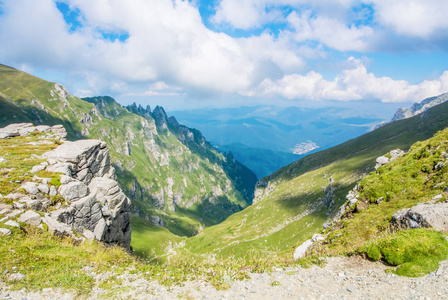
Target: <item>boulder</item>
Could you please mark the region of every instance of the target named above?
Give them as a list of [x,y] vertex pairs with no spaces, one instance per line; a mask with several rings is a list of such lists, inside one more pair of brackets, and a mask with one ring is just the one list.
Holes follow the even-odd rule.
[[49,192],[49,187],[45,184],[39,184],[37,187],[39,191],[45,194],[48,194]]
[[324,235],[316,234],[311,238],[303,243],[298,247],[296,249],[293,256],[295,260],[302,258],[306,256],[306,253],[312,245],[318,241],[326,240]]
[[41,222],[41,216],[37,213],[33,211],[30,210],[19,216],[18,221],[21,222],[26,223],[33,226],[38,226]]
[[44,165],[35,165],[37,166],[33,166],[32,170],[31,168],[31,173],[35,173],[40,171],[45,170],[46,166]]
[[40,192],[39,191],[35,182],[28,182],[24,184],[20,187],[22,188],[29,194],[35,195]]
[[11,124],[3,128],[0,128],[0,139],[4,139],[12,137],[19,136],[19,130],[25,128],[33,126],[33,124],[29,123],[17,123],[15,124]]
[[375,170],[377,169],[383,165],[387,164],[388,162],[389,164],[389,158],[388,158],[385,156],[381,156],[376,159],[376,163]]
[[424,203],[422,204],[418,204],[413,207],[409,209],[402,209],[395,213],[392,217],[392,224],[397,227],[404,228],[427,228],[429,227],[439,231],[448,232],[448,203],[438,203],[434,204],[428,203]]
[[391,158],[390,161],[392,161],[399,157],[403,156],[405,153],[405,151],[398,149],[390,151]]
[[4,224],[8,226],[20,228],[20,226],[16,221],[10,220],[4,223]]
[[0,233],[4,235],[11,235],[11,230],[4,228],[0,228]]

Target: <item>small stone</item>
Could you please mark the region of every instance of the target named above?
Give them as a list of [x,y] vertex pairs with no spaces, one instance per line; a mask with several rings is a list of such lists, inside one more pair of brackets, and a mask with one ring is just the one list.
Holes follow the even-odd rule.
[[55,186],[51,186],[50,188],[49,195],[52,196],[56,196],[57,194],[57,188],[56,190]]
[[36,166],[35,166],[31,169],[31,173],[36,173],[40,171],[45,170],[46,166],[42,165],[38,165]]
[[26,207],[26,205],[22,203],[18,202],[14,202],[13,205],[14,208],[19,209],[25,209]]
[[9,235],[7,236],[11,235],[11,230],[4,228],[0,228],[0,233],[2,233],[4,235]]
[[18,273],[14,273],[9,276],[9,281],[19,281],[25,278],[26,277],[25,275],[20,273],[19,271]]
[[48,194],[49,193],[49,189],[47,185],[45,184],[39,184],[41,185],[37,185],[39,186],[37,187],[39,191],[45,194]]
[[42,201],[38,200],[30,200],[26,202],[26,206],[31,209],[34,210],[38,211],[42,210],[43,206],[43,205]]
[[33,182],[28,182],[24,184],[20,187],[22,188],[28,193],[34,195],[36,195],[39,191],[37,187],[37,184]]
[[7,214],[11,212],[11,209],[9,208],[5,208],[0,211],[0,215]]
[[38,226],[41,222],[41,216],[37,213],[33,211],[30,210],[21,215],[18,219],[19,222],[21,222],[29,224],[33,226]]
[[8,226],[20,228],[20,226],[16,221],[10,220],[4,223],[4,224]]

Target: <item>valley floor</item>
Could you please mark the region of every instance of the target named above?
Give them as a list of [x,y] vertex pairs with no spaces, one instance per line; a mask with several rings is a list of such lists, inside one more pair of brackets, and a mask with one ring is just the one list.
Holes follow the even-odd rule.
[[[314,266],[307,269],[299,267],[276,271],[272,273],[252,274],[250,280],[240,281],[233,281],[228,277],[231,286],[229,290],[219,291],[209,284],[200,281],[188,282],[181,286],[175,286],[171,287],[163,286],[154,281],[147,281],[138,275],[124,274],[120,286],[116,286],[109,290],[94,288],[90,295],[84,297],[58,290],[46,289],[37,293],[33,293],[22,291],[8,291],[4,284],[0,282],[0,299],[98,299],[106,299],[110,298],[119,299],[448,299],[448,260],[441,263],[438,270],[426,276],[418,278],[401,277],[384,271],[390,267],[378,262],[372,262],[356,257],[349,258],[341,257],[328,258],[325,267]],[[97,282],[105,280],[108,274],[101,274],[96,276]]]

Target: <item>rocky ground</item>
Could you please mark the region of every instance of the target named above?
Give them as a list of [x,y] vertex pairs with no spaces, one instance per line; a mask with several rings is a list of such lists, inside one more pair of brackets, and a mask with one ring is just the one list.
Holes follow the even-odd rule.
[[[9,291],[4,283],[0,283],[0,299],[75,299],[79,298],[92,299],[104,298],[127,299],[247,299],[448,299],[448,261],[442,262],[438,270],[424,277],[418,278],[400,277],[384,271],[389,268],[381,263],[375,263],[359,258],[351,258],[329,258],[325,267],[314,266],[308,269],[297,267],[284,270],[278,270],[272,273],[252,274],[250,280],[240,281],[233,281],[228,278],[231,287],[227,290],[219,291],[209,284],[199,281],[187,282],[182,286],[169,287],[160,285],[155,281],[148,281],[137,275],[126,274],[122,275],[122,284],[109,290],[105,290],[97,288],[93,289],[90,295],[82,296],[77,296],[73,293],[58,290],[48,289],[35,293],[23,291]],[[98,274],[95,279],[100,280],[106,274]]]

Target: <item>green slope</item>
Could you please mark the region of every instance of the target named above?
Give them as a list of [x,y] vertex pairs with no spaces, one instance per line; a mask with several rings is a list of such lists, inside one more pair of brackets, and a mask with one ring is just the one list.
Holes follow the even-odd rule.
[[430,201],[441,202],[447,202],[448,162],[448,128],[437,133],[433,138],[415,143],[411,148],[409,152],[366,176],[360,181],[358,189],[359,201],[347,210],[340,221],[328,230],[329,236],[323,245],[316,246],[315,252],[321,254],[343,254],[359,252],[364,253],[371,259],[378,260],[382,258],[392,265],[401,265],[396,274],[412,276],[420,276],[437,269],[438,261],[448,258],[448,242],[441,233],[428,230],[407,230],[393,233],[401,228],[391,226],[392,215],[401,209],[410,208],[417,204]]
[[202,254],[214,253],[223,257],[252,255],[271,256],[292,255],[293,249],[322,229],[323,224],[332,217],[344,202],[347,193],[364,174],[368,174],[373,168],[376,158],[396,148],[407,150],[416,141],[427,139],[448,125],[448,104],[442,104],[429,110],[423,116],[419,115],[412,118],[391,123],[374,131],[327,150],[310,155],[281,169],[275,173],[259,181],[254,204],[243,211],[233,215],[219,225],[207,228],[198,235],[187,240],[185,247],[189,252]]
[[[176,128],[169,126],[164,129],[163,124],[168,124],[168,117],[150,113],[144,117],[130,112],[109,97],[96,97],[83,100],[70,95],[63,87],[0,64],[0,127],[19,122],[31,122],[35,124],[63,124],[67,130],[69,139],[94,138],[103,140],[108,143],[112,161],[116,167],[118,180],[124,191],[132,200],[134,213],[143,218],[165,226],[172,232],[179,235],[190,236],[195,234],[205,227],[219,223],[233,213],[242,209],[250,204],[256,179],[255,175],[242,165],[216,151],[209,145],[198,131],[183,127],[184,132],[191,135],[192,141],[188,144],[182,142]],[[234,176],[240,170],[246,170],[243,176]]]

